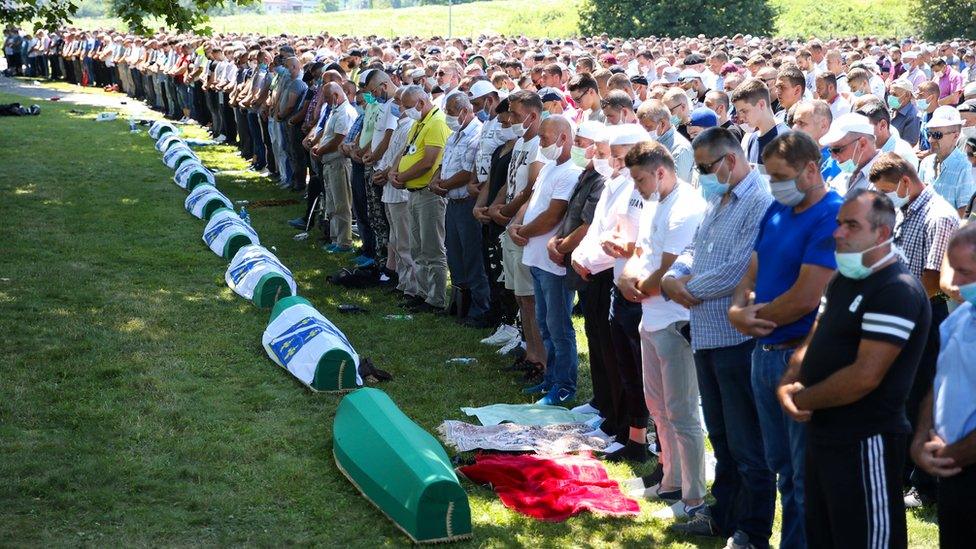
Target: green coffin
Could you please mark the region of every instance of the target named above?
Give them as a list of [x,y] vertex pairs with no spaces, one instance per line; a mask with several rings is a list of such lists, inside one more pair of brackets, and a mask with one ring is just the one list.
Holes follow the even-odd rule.
[[[268,273],[260,278],[253,292],[252,301],[255,305],[261,308],[266,308],[274,306],[278,301],[287,297],[291,297],[291,289],[286,279],[282,276],[276,273]],[[235,256],[231,255],[231,259]]]
[[401,412],[385,392],[377,389],[364,388],[355,391],[343,398],[338,408],[334,423],[334,457],[339,468],[362,494],[376,506],[416,543],[446,542],[472,537],[471,516],[467,495],[460,485],[447,454],[434,437],[422,429]]
[[[357,380],[357,372],[353,356],[343,348],[335,348],[326,352],[318,359],[312,380],[305,384],[315,391],[330,392],[344,392],[361,387]],[[287,309],[295,305],[302,304],[315,308],[307,299],[299,296],[291,296],[287,283],[282,279],[284,286],[282,296],[287,292],[288,296],[280,298],[274,304],[269,321],[269,324]],[[255,290],[253,299],[258,299],[260,284]]]

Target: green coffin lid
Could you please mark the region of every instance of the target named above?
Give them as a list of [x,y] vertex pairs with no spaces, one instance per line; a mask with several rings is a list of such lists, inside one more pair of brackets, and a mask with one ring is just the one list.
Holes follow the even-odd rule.
[[240,232],[227,239],[224,245],[223,257],[229,261],[234,257],[240,248],[253,244],[251,237],[243,232]]
[[363,388],[348,394],[339,405],[334,423],[333,453],[338,467],[361,493],[414,541],[420,543],[445,542],[469,538],[472,534],[470,508],[466,493],[460,485],[447,454],[434,437],[422,429],[399,410],[386,393],[375,388]]
[[255,287],[252,298],[252,302],[257,306],[263,308],[272,307],[275,303],[281,299],[291,296],[291,289],[286,279],[278,273],[267,273],[260,278]]

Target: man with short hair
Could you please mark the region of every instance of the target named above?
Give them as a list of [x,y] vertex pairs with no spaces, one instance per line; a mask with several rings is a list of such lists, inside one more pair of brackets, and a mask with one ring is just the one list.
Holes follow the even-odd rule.
[[785,123],[787,113],[795,104],[802,100],[805,92],[806,78],[801,70],[794,66],[787,66],[781,69],[777,76],[775,84],[781,110],[774,115],[778,123]]
[[[701,133],[693,143],[700,184],[709,203],[692,245],[682,252],[661,280],[662,295],[690,310],[691,342],[707,432],[716,457],[715,480],[712,487],[715,503],[686,523],[671,525],[672,530],[687,534],[728,537],[740,547],[753,546],[764,549],[769,545],[775,505],[775,479],[767,467],[750,377],[751,356],[756,340],[737,332],[730,322],[727,314],[733,291],[747,268],[761,221],[772,200],[758,171],[751,167],[735,135],[723,128],[711,128]],[[651,486],[653,482],[641,481],[640,488]]]
[[[819,144],[820,139],[828,132],[831,124],[832,116],[830,108],[826,101],[818,99],[811,101],[805,101],[796,105],[793,110],[793,130],[801,131],[809,135]],[[822,177],[828,184],[841,173],[838,163],[831,155],[828,147],[821,147],[820,173]]]
[[445,101],[444,110],[448,127],[453,131],[445,146],[441,166],[432,177],[428,187],[433,193],[447,198],[445,218],[445,240],[447,264],[454,293],[453,301],[458,319],[465,326],[480,328],[490,327],[487,315],[490,305],[490,292],[482,255],[481,226],[472,213],[476,199],[468,190],[468,184],[475,170],[475,164],[482,124],[474,115],[473,108],[467,96],[462,93],[455,93]]
[[[912,274],[922,283],[930,303],[933,326],[938,326],[948,315],[948,306],[940,285],[941,270],[949,240],[959,224],[959,218],[954,208],[922,182],[911,163],[889,153],[880,156],[871,169],[871,181],[879,191],[885,193],[900,213],[894,234],[894,243],[903,253],[904,260]],[[939,330],[931,330],[924,348],[907,402],[907,415],[910,423],[915,427],[920,403],[931,387],[939,351]],[[905,485],[914,488],[905,499],[907,507],[916,507],[935,499],[935,480],[923,472],[912,472],[911,463],[906,463]]]
[[600,122],[606,122],[606,117],[601,108],[601,100],[598,86],[596,81],[590,74],[577,74],[570,79],[568,86],[568,91],[573,101],[576,105],[578,109],[578,117],[581,119],[576,121],[579,125],[583,119]]
[[600,105],[601,111],[605,117],[606,124],[612,126],[633,123],[636,119],[633,104],[633,99],[625,92],[618,90],[612,90],[601,101]]
[[687,519],[705,509],[704,439],[698,407],[700,401],[688,326],[689,311],[680,305],[661,296],[660,281],[678,256],[691,244],[705,211],[705,201],[689,184],[676,177],[673,159],[661,143],[647,142],[638,145],[627,154],[625,161],[638,191],[649,206],[642,212],[634,253],[621,274],[618,286],[627,299],[643,297],[640,330],[643,386],[646,406],[654,422],[663,465],[663,477],[657,485],[644,489],[645,498],[672,503],[668,508],[654,513],[653,517],[666,520]]
[[939,97],[938,101],[939,105],[948,106],[956,106],[960,101],[962,94],[964,84],[962,76],[954,67],[948,65],[945,58],[939,57],[934,60],[931,65],[933,73],[932,80],[938,84],[939,88]]
[[960,217],[964,216],[971,198],[976,191],[976,185],[972,178],[971,167],[964,152],[956,147],[962,125],[961,116],[956,108],[948,106],[939,106],[926,125],[927,135],[933,153],[921,160],[919,167],[919,175],[924,183],[933,187],[936,192],[957,209]]
[[948,262],[954,273],[952,283],[958,287],[964,301],[940,326],[941,345],[933,389],[923,401],[912,446],[912,459],[928,473],[939,477],[937,514],[939,527],[939,540],[942,547],[969,547],[976,535],[976,525],[971,514],[971,503],[976,484],[976,404],[976,338],[976,308],[976,224],[968,224],[957,231],[948,245]]
[[758,79],[749,79],[733,91],[731,98],[740,120],[755,130],[743,136],[742,146],[750,163],[758,166],[762,165],[762,152],[767,144],[780,134],[790,130],[786,125],[777,121],[771,108],[769,90],[763,82]]
[[673,123],[672,115],[664,102],[657,100],[648,100],[642,104],[638,110],[638,122],[649,134],[651,139],[658,141],[668,149],[674,161],[678,177],[685,181],[691,180],[694,163],[693,152],[689,141],[681,134],[677,130]]
[[918,160],[914,150],[910,144],[893,133],[891,129],[888,109],[882,105],[881,100],[872,97],[857,108],[855,112],[866,117],[874,128],[876,144],[880,152],[894,152],[912,164],[917,165]]
[[557,231],[582,170],[572,162],[573,132],[569,121],[562,117],[550,117],[540,125],[539,153],[548,161],[541,169],[532,190],[532,196],[509,225],[507,231],[513,243],[523,248],[522,263],[529,268],[533,280],[536,318],[547,356],[545,374],[539,392],[546,393],[536,404],[551,405],[564,405],[575,399],[578,363],[575,332],[571,317],[575,293],[574,289],[566,283],[566,268],[552,260],[547,250],[548,242]]
[[829,72],[825,72],[817,75],[815,82],[816,86],[816,94],[818,98],[827,102],[830,107],[831,113],[833,118],[837,118],[851,111],[851,105],[838,90],[838,84],[836,74]]
[[821,155],[819,145],[804,132],[791,132],[778,136],[764,148],[764,161],[775,201],[766,212],[761,224],[748,270],[736,288],[729,311],[729,320],[742,334],[758,338],[752,357],[751,381],[764,441],[766,461],[772,471],[779,476],[778,484],[783,507],[782,546],[803,548],[805,540],[803,525],[805,427],[784,415],[776,396],[778,384],[793,353],[810,331],[822,293],[836,266],[831,237],[842,198],[826,187],[819,169]]
[[314,155],[321,158],[323,183],[327,198],[325,208],[330,221],[329,235],[332,243],[326,249],[343,252],[351,250],[352,237],[351,232],[351,192],[349,180],[351,168],[349,159],[339,152],[339,147],[351,130],[357,114],[340,85],[331,81],[326,87],[325,101],[330,105],[330,114],[323,130],[319,144],[312,151]]
[[891,201],[881,192],[859,189],[846,199],[837,216],[837,227],[834,234],[839,275],[832,279],[823,298],[822,310],[807,340],[795,351],[779,388],[780,403],[794,421],[809,422],[806,456],[806,533],[808,546],[907,546],[906,516],[901,491],[901,473],[910,426],[905,415],[905,402],[929,328],[930,314],[923,287],[898,260],[892,240],[896,216]]
[[871,165],[878,155],[873,127],[865,116],[855,113],[848,113],[834,120],[828,132],[818,141],[821,146],[829,147],[832,156],[839,164],[842,174],[831,182],[831,186],[840,193],[850,194],[859,189],[870,188],[869,174]]
[[740,141],[744,135],[743,130],[731,120],[730,115],[731,103],[728,94],[724,91],[720,89],[713,89],[706,94],[705,98],[704,105],[716,113],[718,117],[718,126],[726,129],[733,133]]
[[446,300],[447,262],[444,245],[446,199],[433,192],[429,185],[442,160],[443,151],[451,131],[447,125],[442,111],[433,105],[428,94],[419,86],[409,86],[404,89],[401,98],[403,112],[416,122],[409,135],[407,146],[395,170],[390,174],[391,182],[396,188],[405,189],[410,192],[409,205],[411,233],[410,238],[411,255],[415,261],[419,292],[416,300],[411,303],[411,309],[420,312],[436,312],[445,310]]
[[687,94],[680,88],[672,88],[667,91],[662,99],[663,103],[670,113],[670,122],[675,128],[679,134],[687,140],[690,139],[687,130],[687,124],[690,119],[690,114],[692,109],[691,102]]
[[918,86],[916,94],[916,106],[919,112],[921,124],[920,135],[920,140],[918,146],[919,151],[918,156],[922,158],[930,154],[931,144],[928,138],[928,123],[939,106],[939,87],[937,83],[932,81],[927,81]]

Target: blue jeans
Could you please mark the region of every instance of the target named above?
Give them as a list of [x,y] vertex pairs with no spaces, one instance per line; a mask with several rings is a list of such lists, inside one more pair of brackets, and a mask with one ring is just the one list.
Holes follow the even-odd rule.
[[532,266],[530,272],[533,278],[535,301],[535,311],[540,333],[547,353],[547,362],[544,381],[549,388],[565,388],[575,394],[578,368],[578,359],[575,332],[571,318],[573,304],[574,290],[565,284],[565,275],[557,275]]
[[736,529],[745,532],[753,545],[760,549],[768,549],[772,528],[776,496],[774,476],[766,464],[762,435],[756,410],[750,378],[751,362],[754,340],[749,340],[736,346],[695,351],[694,358],[705,423],[716,459],[715,479],[711,491],[716,500],[711,514],[723,536],[731,536]]
[[793,349],[772,350],[766,351],[757,345],[753,352],[751,381],[764,443],[767,465],[778,477],[777,485],[780,493],[782,505],[782,520],[781,547],[800,548],[806,547],[804,521],[804,479],[806,440],[806,427],[790,418],[783,410],[776,396],[776,390],[793,353]]
[[490,305],[490,294],[488,280],[483,261],[482,246],[482,224],[473,217],[472,211],[477,197],[470,196],[469,198],[448,200],[446,209],[445,238],[447,261],[452,283],[455,287],[469,289],[471,296],[471,304],[467,316],[471,318],[482,318],[488,313]]
[[262,129],[258,114],[251,112],[247,112],[247,119],[252,141],[252,147],[255,159],[254,164],[256,168],[261,169],[265,168],[267,164],[265,146],[263,138]]

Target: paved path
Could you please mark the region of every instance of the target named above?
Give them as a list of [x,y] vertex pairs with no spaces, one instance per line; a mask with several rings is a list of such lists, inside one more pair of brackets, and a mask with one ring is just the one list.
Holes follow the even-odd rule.
[[79,86],[71,86],[78,91],[61,91],[44,86],[42,82],[36,80],[11,78],[0,75],[0,92],[18,95],[31,99],[41,106],[43,112],[43,102],[47,102],[53,97],[60,97],[60,101],[82,105],[116,109],[120,110],[127,116],[131,115],[146,118],[160,118],[160,115],[154,112],[141,102],[132,99],[123,94],[94,93],[91,88],[83,88]]

